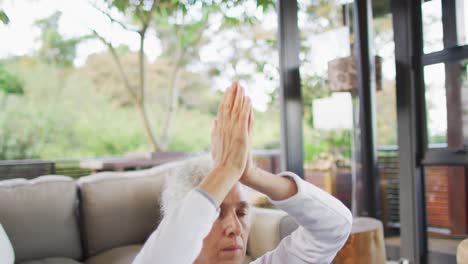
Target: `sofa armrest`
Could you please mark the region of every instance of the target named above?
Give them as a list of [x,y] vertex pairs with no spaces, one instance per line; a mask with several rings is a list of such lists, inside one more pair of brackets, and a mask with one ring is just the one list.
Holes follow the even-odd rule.
[[458,246],[457,251],[457,263],[460,264],[468,264],[468,239],[464,239]]
[[281,210],[274,209],[254,208],[253,220],[249,237],[248,250],[248,255],[255,259],[276,248],[281,240],[295,230],[298,226],[294,219]]

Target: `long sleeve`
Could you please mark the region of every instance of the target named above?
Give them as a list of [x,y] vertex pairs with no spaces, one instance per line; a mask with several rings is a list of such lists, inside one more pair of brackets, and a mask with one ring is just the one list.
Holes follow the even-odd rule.
[[349,210],[339,201],[324,191],[303,180],[293,173],[282,173],[281,176],[290,177],[296,182],[298,189],[298,193],[288,199],[280,201],[271,201],[277,208],[281,209],[294,218],[300,227],[290,235],[284,238],[275,250],[269,252],[250,264],[278,264],[287,263],[291,264],[330,263],[346,241],[349,235],[352,224],[352,216]]
[[132,264],[175,263],[186,264],[193,263],[199,254],[202,248],[203,239],[207,236],[219,214],[219,210],[208,196],[198,189],[193,189],[171,214],[165,217],[158,227],[152,234],[143,247]]

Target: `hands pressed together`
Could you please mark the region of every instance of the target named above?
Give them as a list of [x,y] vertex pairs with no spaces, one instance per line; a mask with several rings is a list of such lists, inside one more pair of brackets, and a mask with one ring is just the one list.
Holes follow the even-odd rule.
[[211,153],[216,167],[221,167],[228,171],[239,181],[244,183],[250,180],[249,178],[253,177],[255,168],[250,152],[252,136],[253,113],[251,100],[245,93],[244,88],[236,81],[228,89],[225,93],[219,106],[217,118],[214,122],[211,135]]
[[213,126],[211,134],[211,153],[215,165],[213,171],[200,183],[199,187],[210,195],[219,206],[228,193],[235,184],[239,182],[267,195],[274,200],[280,200],[288,198],[297,193],[297,186],[291,178],[280,177],[256,167],[254,163],[250,152],[252,137],[252,126],[253,122],[252,105],[250,98],[245,95],[244,89],[240,86],[238,82],[234,82],[225,93],[219,106],[218,110],[218,114]]

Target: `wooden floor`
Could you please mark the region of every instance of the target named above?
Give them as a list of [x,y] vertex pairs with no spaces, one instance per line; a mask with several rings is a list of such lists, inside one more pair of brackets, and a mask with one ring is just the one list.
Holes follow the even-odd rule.
[[[463,240],[461,239],[447,239],[430,237],[429,240],[429,264],[447,264],[456,263],[456,252],[458,244]],[[400,259],[400,237],[390,237],[385,239],[387,258],[391,260],[396,260]]]

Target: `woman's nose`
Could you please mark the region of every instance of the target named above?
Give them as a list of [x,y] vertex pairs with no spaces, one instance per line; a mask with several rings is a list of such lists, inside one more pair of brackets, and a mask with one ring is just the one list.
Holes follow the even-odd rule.
[[225,220],[224,227],[224,232],[226,236],[237,236],[241,234],[241,225],[239,220],[236,214],[234,213],[232,213],[228,215],[230,216],[225,217],[224,222]]

